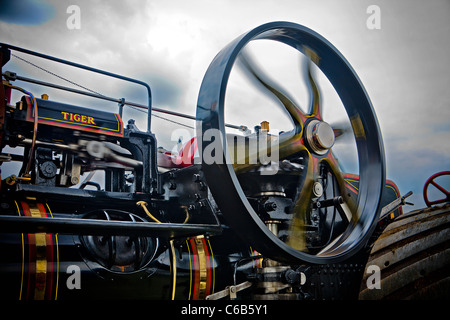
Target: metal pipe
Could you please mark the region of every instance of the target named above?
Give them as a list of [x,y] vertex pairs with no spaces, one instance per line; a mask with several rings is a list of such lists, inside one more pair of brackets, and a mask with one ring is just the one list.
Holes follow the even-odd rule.
[[54,217],[50,218],[23,216],[0,216],[0,233],[41,233],[39,232],[51,233],[79,235],[99,235],[132,236],[161,237],[173,238],[191,236],[203,234],[217,234],[221,233],[222,229],[220,225],[204,224],[153,223],[154,222],[139,222],[108,220],[71,218]]

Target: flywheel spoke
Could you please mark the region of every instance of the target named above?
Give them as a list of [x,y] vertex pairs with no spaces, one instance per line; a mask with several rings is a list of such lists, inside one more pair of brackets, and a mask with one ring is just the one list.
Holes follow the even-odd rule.
[[295,104],[292,98],[286,93],[271,79],[258,67],[254,61],[244,49],[239,55],[239,60],[244,69],[250,77],[258,83],[277,99],[284,107],[290,116],[296,128],[300,127],[300,132],[306,118],[303,112],[300,107]]
[[322,160],[327,163],[338,185],[340,195],[343,199],[343,202],[341,206],[344,211],[349,223],[350,222],[357,223],[358,218],[355,200],[352,198],[350,196],[346,189],[343,175],[338,165],[337,161],[334,157],[331,151],[330,151],[326,158]]
[[310,152],[307,152],[308,156],[308,165],[303,184],[298,187],[297,195],[294,201],[294,205],[292,211],[293,216],[290,223],[289,230],[289,235],[286,243],[291,247],[297,250],[304,251],[306,250],[306,228],[305,230],[306,215],[311,209],[311,200],[313,193],[313,185],[319,173],[318,163],[317,158],[313,157]]
[[308,58],[304,60],[306,64],[306,69],[305,82],[308,86],[310,93],[311,100],[308,115],[316,118],[322,121],[321,103],[320,98],[320,94],[319,89],[317,84],[312,70],[312,66],[313,62],[318,65],[319,61],[319,58],[315,52],[308,47],[304,47],[305,54]]

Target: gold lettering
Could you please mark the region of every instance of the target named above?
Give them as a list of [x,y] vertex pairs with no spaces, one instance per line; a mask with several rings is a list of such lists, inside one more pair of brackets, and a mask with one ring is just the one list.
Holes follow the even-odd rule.
[[67,118],[69,114],[68,112],[61,112],[61,113],[63,116],[64,120],[67,120]]
[[83,115],[70,113],[68,112],[61,112],[62,116],[63,114],[63,119],[66,120],[74,122],[80,122],[82,123],[96,125],[94,117]]
[[90,124],[96,125],[95,121],[94,123],[94,118],[92,117],[88,117],[88,119],[87,123]]

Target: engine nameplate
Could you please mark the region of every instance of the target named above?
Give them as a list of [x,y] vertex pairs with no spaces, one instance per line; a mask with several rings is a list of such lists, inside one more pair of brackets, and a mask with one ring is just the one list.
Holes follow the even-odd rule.
[[[123,137],[123,123],[119,114],[90,109],[41,99],[36,99],[38,106],[38,116],[39,124],[44,124],[66,128],[98,133],[101,134]],[[28,97],[25,97],[21,100],[25,103],[27,110],[26,120],[32,122],[34,121],[33,110],[31,102]]]

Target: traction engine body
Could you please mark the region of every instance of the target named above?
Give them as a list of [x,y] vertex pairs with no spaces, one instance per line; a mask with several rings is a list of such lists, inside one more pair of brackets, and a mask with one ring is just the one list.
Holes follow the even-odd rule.
[[[38,300],[94,299],[181,299],[186,300],[209,299],[357,299],[361,288],[371,247],[388,224],[403,212],[399,206],[381,216],[381,209],[401,197],[395,184],[383,177],[376,218],[364,232],[369,233],[351,253],[323,254],[339,234],[345,235],[353,218],[347,222],[342,197],[358,203],[366,187],[360,175],[343,173],[338,175],[328,153],[319,152],[321,118],[316,115],[314,127],[309,119],[303,123],[303,141],[308,140],[306,127],[310,126],[312,134],[310,142],[303,142],[311,157],[305,156],[301,151],[285,157],[276,175],[261,175],[260,171],[252,169],[237,174],[251,215],[230,204],[235,194],[229,193],[230,183],[220,175],[230,168],[229,163],[216,168],[212,165],[193,161],[194,150],[205,151],[199,140],[202,132],[182,149],[188,156],[162,153],[150,125],[152,107],[149,93],[147,131],[140,130],[132,119],[124,123],[121,110],[117,113],[98,110],[94,106],[77,106],[54,101],[47,96],[37,97],[26,89],[26,80],[7,70],[11,52],[15,51],[83,68],[88,72],[97,72],[127,81],[131,79],[9,45],[1,44],[2,76],[0,108],[1,176],[0,212],[0,277],[2,285],[1,299]],[[303,233],[306,249],[289,246],[284,254],[279,252],[292,237],[290,233],[300,191],[307,188],[307,168],[319,165],[314,186],[323,190],[315,191],[307,208]],[[288,32],[309,32],[294,25],[281,23],[264,26],[254,31],[262,37],[277,37],[270,32],[277,29]],[[197,121],[203,121],[203,127],[215,127],[215,107],[211,102],[209,121],[204,110],[197,110]],[[200,92],[199,105],[209,94],[203,86],[207,86],[212,73],[208,71]],[[256,228],[267,228],[267,240],[260,240]],[[20,92],[21,98],[13,102],[12,92]],[[335,186],[333,182],[342,183],[342,189]],[[253,134],[258,140],[262,130]],[[361,114],[361,123],[365,124],[365,115]]]

